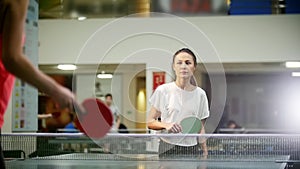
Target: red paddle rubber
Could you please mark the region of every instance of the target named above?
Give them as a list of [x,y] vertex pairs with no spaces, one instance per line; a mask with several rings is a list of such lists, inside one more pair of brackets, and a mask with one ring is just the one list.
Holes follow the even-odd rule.
[[101,138],[105,136],[110,130],[113,123],[113,118],[112,114],[110,110],[103,102],[98,99],[94,98],[90,98],[83,101],[82,105],[85,110],[85,112],[78,112],[78,110],[76,110],[78,118],[78,120],[74,123],[76,123],[77,129],[84,133],[89,137],[94,138]]

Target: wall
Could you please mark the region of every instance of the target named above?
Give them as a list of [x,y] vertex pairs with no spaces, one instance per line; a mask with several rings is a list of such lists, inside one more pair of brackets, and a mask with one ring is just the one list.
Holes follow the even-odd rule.
[[[91,46],[87,50],[84,60],[78,60],[87,63],[104,63],[108,62],[119,63],[134,52],[144,49],[154,48],[167,50],[173,52],[178,48],[179,39],[172,39],[171,35],[176,35],[180,32],[189,37],[190,43],[197,42],[190,39],[205,38],[206,35],[218,51],[221,62],[267,62],[291,60],[295,60],[299,59],[300,48],[298,46],[300,43],[300,15],[272,15],[264,16],[232,16],[181,18],[183,22],[173,18],[129,18],[121,20],[105,19],[89,19],[82,22],[75,20],[39,20],[39,26],[40,30],[39,34],[40,40],[40,64],[48,64],[65,62],[68,63],[75,63],[80,51],[84,45]],[[210,42],[206,40],[196,44],[189,44],[201,54],[201,50]],[[201,55],[204,62],[218,62],[217,58],[209,55]],[[191,26],[195,26],[195,29],[199,29],[199,32],[190,32]],[[186,24],[188,28],[182,29],[180,24]],[[160,39],[167,39],[171,43],[165,43],[166,41]],[[156,33],[150,37],[149,32]],[[143,35],[138,35],[134,33],[140,33]],[[182,37],[181,33],[177,38]],[[204,35],[199,35],[203,31]],[[168,38],[164,35],[170,35]],[[102,61],[99,58],[104,57]]]
[[229,74],[226,76],[227,84],[227,95],[226,110],[225,108],[223,119],[236,121],[237,123],[246,128],[253,128],[251,129],[260,128],[265,129],[299,131],[300,127],[299,121],[298,121],[300,113],[299,114],[300,107],[299,103],[300,99],[300,94],[299,89],[300,83],[300,79],[295,77],[280,73],[275,73],[271,74]]
[[[122,114],[123,112],[123,107],[122,105],[124,104],[122,99],[121,99],[124,95],[120,92],[124,90],[122,85],[123,83],[123,79],[122,75],[118,74],[115,74],[112,79],[98,79],[95,74],[79,74],[77,75],[76,76],[76,96],[79,102],[82,102],[84,99],[92,97],[96,97],[104,101],[104,97],[107,93],[111,93],[113,96],[114,104],[118,107],[121,112]],[[98,82],[102,83],[101,84],[101,92],[97,92],[95,85]]]
[[76,76],[76,94],[79,101],[83,101],[86,98],[97,95],[100,93],[95,91],[95,83],[100,82],[103,96],[104,95],[110,92],[113,96],[114,104],[119,108],[121,115],[121,122],[125,124],[128,128],[132,129],[136,127],[135,121],[137,121],[136,116],[137,111],[135,107],[136,107],[136,98],[137,88],[136,90],[137,82],[137,78],[144,75],[145,69],[145,65],[141,64],[137,65],[133,64],[129,65],[124,64],[116,67],[115,70],[109,72],[114,74],[112,79],[100,79],[96,78],[96,73],[78,73]]

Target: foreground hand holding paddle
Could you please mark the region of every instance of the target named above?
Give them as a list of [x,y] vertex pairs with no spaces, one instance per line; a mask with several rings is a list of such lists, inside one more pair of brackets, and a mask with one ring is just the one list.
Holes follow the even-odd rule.
[[167,125],[169,127],[166,127],[167,132],[170,133],[180,133],[182,130],[182,128],[180,124],[175,123],[171,123]]
[[77,129],[84,133],[89,137],[97,139],[99,139],[105,136],[110,130],[112,126],[113,122],[113,118],[112,114],[110,110],[103,102],[98,99],[94,98],[88,98],[83,101],[81,105],[80,105],[76,102],[74,102],[74,109],[77,115],[75,122]]
[[176,133],[191,134],[195,134],[199,133],[202,127],[202,124],[200,119],[196,117],[192,116],[190,116],[181,120],[179,124],[177,123],[170,123],[166,129],[169,133]]

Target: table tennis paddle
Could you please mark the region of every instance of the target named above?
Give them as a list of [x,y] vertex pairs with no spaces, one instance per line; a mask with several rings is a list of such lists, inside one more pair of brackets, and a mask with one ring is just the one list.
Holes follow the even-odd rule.
[[84,133],[89,137],[98,139],[103,137],[104,136],[110,131],[111,127],[113,124],[113,117],[111,111],[103,102],[96,98],[90,98],[86,99],[82,102],[81,107],[75,103],[74,102],[74,107],[76,114],[77,112],[77,117],[74,122],[78,130]]
[[192,116],[188,117],[187,117],[182,120],[181,120],[180,124],[182,128],[182,133],[185,134],[192,134],[192,133],[194,134],[199,133],[202,127],[202,124],[200,119],[196,117]]

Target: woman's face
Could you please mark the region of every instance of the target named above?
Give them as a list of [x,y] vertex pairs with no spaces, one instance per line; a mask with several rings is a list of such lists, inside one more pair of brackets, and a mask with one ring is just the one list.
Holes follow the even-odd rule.
[[175,56],[173,65],[173,69],[175,72],[177,78],[188,78],[192,77],[195,70],[196,69],[195,66],[193,58],[191,55],[185,52],[181,52]]

